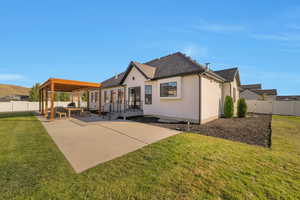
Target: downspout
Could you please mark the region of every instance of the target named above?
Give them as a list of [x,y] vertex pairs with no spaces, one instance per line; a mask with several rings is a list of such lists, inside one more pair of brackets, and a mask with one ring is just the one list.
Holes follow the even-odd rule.
[[202,83],[201,74],[198,74],[199,80],[199,124],[201,124],[201,117],[202,119],[201,111],[202,111],[201,107],[202,93],[201,86],[202,88]]

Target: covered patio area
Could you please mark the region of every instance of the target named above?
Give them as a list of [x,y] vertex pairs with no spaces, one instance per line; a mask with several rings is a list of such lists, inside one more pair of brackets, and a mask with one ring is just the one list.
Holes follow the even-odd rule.
[[[77,97],[78,104],[77,105],[78,110],[83,108],[80,108],[80,91],[85,91],[98,89],[100,90],[102,84],[98,83],[86,82],[73,80],[69,80],[54,78],[50,78],[41,85],[39,89],[40,98],[39,99],[39,110],[42,115],[48,116],[49,108],[48,104],[49,98],[49,94],[50,96],[50,120],[54,120],[55,118],[55,108],[54,104],[55,100],[55,93],[58,92],[66,92],[73,93],[77,92],[78,96]],[[87,92],[87,108],[89,108],[89,96]],[[99,105],[99,108],[101,108],[101,105]],[[100,91],[99,93],[101,95]],[[100,96],[99,99],[101,98]]]

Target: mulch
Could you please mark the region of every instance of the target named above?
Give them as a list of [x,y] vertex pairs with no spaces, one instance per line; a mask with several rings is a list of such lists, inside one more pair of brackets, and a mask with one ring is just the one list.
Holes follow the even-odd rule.
[[142,117],[133,117],[129,119],[131,120],[163,127],[183,131],[187,131],[204,135],[216,137],[245,143],[253,145],[257,145],[265,147],[271,147],[271,125],[272,115],[261,115],[253,114],[248,116],[245,118],[231,118],[229,119],[225,118],[221,118],[205,124],[200,125],[198,124],[191,124],[188,131],[188,126],[185,122],[173,123],[166,123],[158,122],[159,118],[146,116]]

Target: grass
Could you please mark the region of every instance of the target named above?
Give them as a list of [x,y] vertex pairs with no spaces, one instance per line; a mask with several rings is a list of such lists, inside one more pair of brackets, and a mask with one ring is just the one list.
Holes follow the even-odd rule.
[[273,148],[269,149],[196,134],[186,133],[171,137],[114,160],[107,162],[80,174],[76,174],[51,139],[39,121],[33,115],[27,113],[7,114],[0,115],[0,199],[149,199],[300,199],[300,117],[273,116]]

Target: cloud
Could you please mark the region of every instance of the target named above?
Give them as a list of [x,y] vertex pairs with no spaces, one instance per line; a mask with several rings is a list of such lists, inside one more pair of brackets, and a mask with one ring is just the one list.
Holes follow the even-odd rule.
[[182,51],[187,55],[191,57],[207,57],[208,52],[207,48],[201,47],[198,46],[194,44],[191,44],[184,47]]
[[23,80],[26,78],[22,75],[18,74],[0,74],[0,81],[18,81]]
[[245,27],[238,25],[233,25],[215,24],[203,23],[200,25],[194,26],[194,28],[198,30],[211,32],[220,33],[224,33],[241,32],[246,30],[246,28]]
[[300,41],[300,34],[289,33],[286,33],[282,34],[252,34],[249,36],[255,39],[262,40],[267,40],[282,41],[291,42]]
[[262,40],[272,40],[283,41],[287,41],[291,39],[289,37],[285,35],[269,34],[252,34],[249,36],[255,39]]

